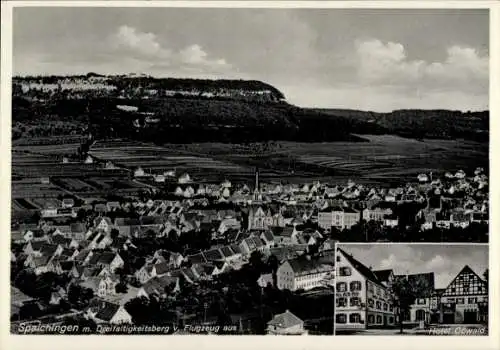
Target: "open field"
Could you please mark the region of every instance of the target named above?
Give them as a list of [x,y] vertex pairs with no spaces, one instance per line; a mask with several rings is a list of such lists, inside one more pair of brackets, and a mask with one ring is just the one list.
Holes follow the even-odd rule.
[[[96,142],[89,153],[101,162],[112,161],[119,169],[111,170],[103,169],[101,164],[63,164],[57,160],[66,145],[58,145],[50,152],[50,145],[44,145],[43,152],[39,153],[38,147],[32,148],[32,153],[26,150],[21,151],[15,146],[12,158],[13,174],[23,177],[45,176],[58,177],[69,183],[60,186],[77,191],[94,188],[98,191],[120,184],[103,181],[104,176],[114,180],[125,177],[140,165],[147,173],[161,173],[174,170],[178,174],[186,172],[198,182],[217,182],[227,178],[234,182],[244,182],[251,181],[257,166],[264,181],[309,182],[316,180],[342,183],[350,179],[363,183],[391,184],[415,180],[417,174],[424,172],[439,173],[461,169],[469,172],[479,166],[488,168],[488,144],[461,140],[424,140],[420,141],[389,135],[361,135],[370,142],[332,142],[318,143],[274,142],[265,146],[261,144],[235,144],[213,143],[156,145],[121,139],[113,139]],[[69,178],[80,178],[81,180],[66,180]]]

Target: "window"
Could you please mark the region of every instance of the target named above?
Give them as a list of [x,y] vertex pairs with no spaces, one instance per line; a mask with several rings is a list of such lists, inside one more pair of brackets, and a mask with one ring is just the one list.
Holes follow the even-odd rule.
[[343,324],[347,323],[347,318],[346,314],[337,314],[336,317],[336,323]]
[[464,298],[457,298],[456,301],[457,304],[464,304]]
[[358,281],[354,281],[350,283],[350,291],[360,291],[362,287],[361,284],[362,283]]
[[377,324],[381,324],[382,322],[382,316],[381,315],[377,315]]
[[375,319],[374,315],[370,314],[369,316],[368,314],[368,322],[369,324],[373,324],[375,320]]
[[453,294],[456,290],[456,288],[454,287],[453,288],[452,286],[451,291]]
[[351,276],[351,269],[348,267],[341,267],[340,270],[340,276]]
[[386,311],[388,310],[388,304],[384,302],[383,305],[383,310]]
[[473,304],[477,303],[477,298],[473,297],[474,298],[468,298],[468,302],[469,304]]
[[347,283],[343,282],[338,282],[337,285],[337,291],[340,292],[345,292],[347,288]]
[[368,291],[373,293],[374,292],[374,288],[373,284],[369,283],[368,286]]
[[336,301],[337,307],[343,307],[347,306],[347,298],[346,298],[340,297],[342,298],[336,298]]
[[373,308],[374,304],[374,300],[370,298],[369,300],[368,298],[368,306]]
[[426,302],[425,298],[420,298],[418,299],[417,300],[417,304],[420,305],[424,305]]
[[341,259],[340,255],[337,255],[336,257],[336,261],[339,262],[341,261]]
[[349,322],[352,323],[360,323],[361,319],[361,317],[359,313],[354,313],[349,315]]
[[350,306],[359,306],[360,304],[360,298],[356,297],[351,297],[350,300]]
[[393,305],[389,305],[389,311],[392,312],[394,308]]
[[381,308],[381,302],[380,301],[376,301],[376,309],[377,309],[381,310],[382,306]]

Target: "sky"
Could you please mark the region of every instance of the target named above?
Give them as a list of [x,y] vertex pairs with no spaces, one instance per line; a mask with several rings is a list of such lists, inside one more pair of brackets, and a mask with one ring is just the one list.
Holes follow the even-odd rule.
[[50,74],[79,74],[91,72],[106,74],[141,73],[157,76],[208,78],[253,79],[268,82],[282,91],[289,102],[303,107],[348,108],[383,112],[405,108],[472,110],[488,110],[489,60],[489,12],[482,9],[279,9],[125,8],[17,7],[13,14],[13,73],[17,75]]
[[482,278],[484,273],[488,266],[488,246],[471,244],[461,245],[412,244],[341,244],[338,247],[351,254],[359,261],[374,270],[393,269],[396,275],[434,272],[435,278],[435,288],[446,288],[462,269],[466,264]]

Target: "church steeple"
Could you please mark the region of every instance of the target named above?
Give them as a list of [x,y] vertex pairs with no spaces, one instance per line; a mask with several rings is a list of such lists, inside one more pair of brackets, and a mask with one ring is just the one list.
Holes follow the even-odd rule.
[[255,176],[254,193],[254,200],[257,201],[261,200],[262,199],[260,191],[259,173],[259,169],[257,168],[256,168],[255,172]]

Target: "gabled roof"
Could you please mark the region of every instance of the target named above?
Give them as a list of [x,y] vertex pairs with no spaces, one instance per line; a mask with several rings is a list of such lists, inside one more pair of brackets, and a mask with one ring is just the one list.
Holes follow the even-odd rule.
[[230,247],[232,251],[236,254],[242,254],[242,251],[240,247],[236,244],[231,244]]
[[373,282],[381,286],[385,287],[377,277],[373,271],[357,260],[351,255],[346,252],[342,249],[338,247],[338,251],[342,253],[342,254],[346,259],[359,273],[372,282]]
[[82,223],[74,223],[70,224],[70,229],[71,233],[85,233],[86,229],[85,225]]
[[274,241],[274,237],[273,233],[269,230],[267,230],[263,232],[263,235],[266,241],[268,242],[272,242]]
[[270,228],[274,236],[291,237],[293,233],[294,229],[294,228],[290,226],[285,226],[287,227],[272,227]]
[[167,262],[164,262],[156,264],[155,263],[154,267],[156,271],[157,275],[159,275],[166,274],[170,269],[169,263]]
[[220,249],[220,250],[222,254],[225,258],[233,256],[234,254],[229,246],[225,246],[221,248]]
[[268,322],[268,325],[276,326],[282,328],[289,328],[293,327],[297,325],[303,324],[303,321],[288,310],[287,309],[284,313],[276,315],[273,319]]
[[385,270],[374,270],[373,272],[377,278],[380,282],[384,282],[388,281],[392,273],[393,275],[393,270],[391,269],[387,269]]
[[220,249],[214,249],[212,250],[211,250],[203,252],[203,254],[205,258],[207,261],[222,260],[224,257],[220,251],[218,250]]
[[97,313],[95,317],[98,319],[105,321],[110,321],[118,311],[120,309],[119,305],[113,303],[107,302],[105,307],[100,309]]
[[189,261],[191,261],[193,265],[207,262],[203,254],[202,253],[198,253],[198,254],[191,255],[187,257]]
[[[477,279],[485,284],[487,283],[474,271],[467,265],[465,265],[462,269],[448,285],[443,292],[443,294],[445,294],[449,288],[453,285],[460,275],[465,274],[473,274]],[[483,290],[483,294],[484,293],[487,291]]]
[[37,267],[41,267],[46,266],[49,260],[50,260],[50,256],[40,256],[42,257],[37,257],[33,258],[33,264],[35,268]]
[[302,256],[299,257],[294,259],[288,260],[288,262],[296,275],[298,276],[303,275],[322,272],[329,271],[333,270],[333,264],[326,264],[319,260],[315,258],[309,258]]

